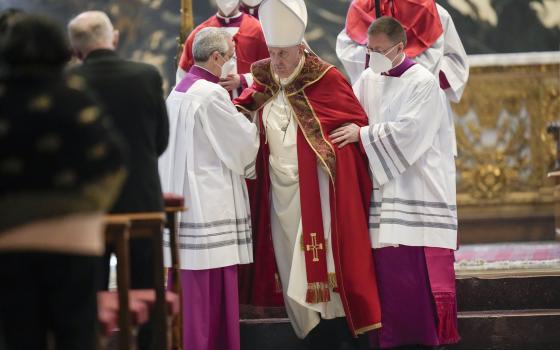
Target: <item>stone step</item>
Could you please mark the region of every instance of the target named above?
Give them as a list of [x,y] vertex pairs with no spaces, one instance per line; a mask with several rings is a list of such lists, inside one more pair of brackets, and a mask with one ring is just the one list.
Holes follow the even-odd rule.
[[560,309],[560,271],[549,269],[544,270],[490,271],[477,271],[469,273],[458,273],[456,283],[457,289],[458,311],[508,310],[541,309]]
[[[458,311],[522,310],[529,309],[560,309],[560,271],[551,269],[541,270],[530,270],[457,272],[457,281]],[[241,306],[241,319],[264,319],[287,318],[286,312],[283,307],[272,308],[268,307],[260,307]]]
[[530,349],[541,350],[560,350],[560,309],[552,310],[510,310],[475,312],[459,312],[459,329],[462,339],[458,345],[445,347],[450,350],[526,350]]
[[[560,350],[560,309],[552,310],[503,310],[499,311],[459,312],[459,328],[462,339],[459,344],[445,347],[444,349],[455,350],[525,350],[529,349],[542,350]],[[287,318],[273,318],[275,319],[241,320],[241,350],[304,350],[302,343],[295,335]]]
[[296,336],[287,318],[272,318],[268,319],[259,319],[241,320],[240,334],[241,338],[241,350],[305,350],[303,344]]

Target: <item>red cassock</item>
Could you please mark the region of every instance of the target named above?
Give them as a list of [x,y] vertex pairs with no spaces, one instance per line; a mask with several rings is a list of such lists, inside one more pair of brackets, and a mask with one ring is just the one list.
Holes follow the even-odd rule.
[[[434,0],[399,0],[395,1],[387,0],[380,0],[380,10],[382,16],[390,16],[395,18],[402,24],[406,31],[407,39],[407,45],[404,52],[410,57],[416,57],[432,45],[442,34],[443,30]],[[362,45],[367,43],[367,32],[369,27],[376,17],[375,4],[375,0],[353,0],[348,11],[346,21],[346,32],[352,40]]]
[[[307,55],[305,63],[298,77],[284,89],[298,123],[297,145],[304,240],[306,233],[306,222],[321,221],[321,214],[309,215],[314,207],[320,206],[320,195],[317,183],[317,163],[321,164],[330,177],[331,231],[332,248],[336,274],[335,291],[340,294],[349,327],[355,335],[380,327],[381,316],[374,265],[368,231],[368,221],[372,184],[368,172],[368,164],[357,143],[349,145],[341,149],[331,144],[329,133],[346,123],[354,123],[361,126],[368,125],[368,117],[355,97],[350,85],[337,69],[312,55]],[[259,121],[261,133],[261,148],[257,157],[257,179],[250,203],[259,209],[251,214],[259,216],[258,226],[254,228],[254,264],[245,267],[241,281],[241,302],[256,305],[277,305],[281,300],[271,235],[270,216],[270,201],[269,152],[262,120],[262,108],[279,91],[279,85],[271,75],[270,58],[256,63],[252,66],[254,85],[246,90],[234,101],[241,111],[259,111]],[[307,278],[309,283],[309,265],[306,257]]]
[[[239,74],[249,73],[251,64],[259,60],[269,57],[268,49],[265,40],[261,27],[260,22],[252,16],[246,14],[242,14],[238,32],[232,37],[236,45],[237,66],[237,70]],[[189,35],[185,43],[183,51],[180,60],[179,65],[184,71],[188,71],[194,63],[192,52],[192,46],[196,33],[202,29],[208,27],[225,27],[221,19],[214,15],[194,29]]]

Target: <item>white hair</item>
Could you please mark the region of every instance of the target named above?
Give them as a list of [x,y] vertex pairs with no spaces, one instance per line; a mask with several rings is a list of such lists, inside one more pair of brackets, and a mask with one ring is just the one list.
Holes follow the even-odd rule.
[[98,48],[108,47],[112,45],[114,32],[113,26],[109,18],[106,13],[99,11],[88,11],[80,14],[71,20],[68,25],[68,29],[70,42],[74,50],[85,53]]
[[231,40],[231,35],[222,29],[214,27],[208,27],[200,30],[195,36],[192,48],[192,52],[194,60],[197,63],[207,62],[213,52],[218,52],[223,55],[226,54],[229,48],[228,44],[228,40]]

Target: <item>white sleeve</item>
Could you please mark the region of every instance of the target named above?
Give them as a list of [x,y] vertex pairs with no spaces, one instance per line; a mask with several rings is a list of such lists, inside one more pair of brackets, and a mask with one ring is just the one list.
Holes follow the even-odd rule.
[[217,155],[220,159],[230,170],[239,175],[252,179],[255,175],[255,161],[259,146],[258,134],[256,125],[250,122],[244,115],[237,111],[225,90],[213,95],[207,102],[204,117],[201,121],[204,131]]
[[247,73],[243,74],[243,75],[247,83],[247,86],[250,87],[253,85],[253,81],[254,81],[253,77],[251,73]]
[[361,74],[356,82],[352,85],[353,91],[358,100],[361,105],[361,106],[365,108],[366,104],[366,102],[364,98],[363,87],[364,82],[364,78]]
[[336,46],[336,53],[350,79],[352,84],[354,84],[366,67],[366,58],[367,52],[366,47],[355,42],[349,37],[344,28],[337,37]]
[[410,97],[394,119],[388,122],[375,123],[360,129],[360,137],[370,163],[370,167],[377,184],[381,186],[403,173],[423,155],[432,145],[441,125],[442,117],[446,113],[440,93],[440,89],[435,78],[417,85],[413,86]]
[[187,72],[180,67],[178,67],[176,73],[176,80],[175,85],[179,84],[184,77],[186,76]]
[[448,99],[453,102],[459,102],[466,85],[469,75],[469,67],[466,53],[452,19],[445,9],[438,5],[437,7],[444,31],[445,38],[444,51],[444,55],[441,66],[441,71],[443,71],[451,88],[445,89],[446,94]]
[[444,54],[444,50],[445,40],[443,33],[429,48],[419,55],[413,58],[415,62],[420,64],[427,69],[437,78],[440,70]]

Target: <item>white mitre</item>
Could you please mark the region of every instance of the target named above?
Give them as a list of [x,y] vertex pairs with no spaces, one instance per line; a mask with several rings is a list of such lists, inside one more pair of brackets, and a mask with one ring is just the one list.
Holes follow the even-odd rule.
[[268,47],[289,47],[301,44],[303,41],[308,19],[306,6],[304,0],[264,0],[261,4],[259,10],[259,19],[261,23],[266,42]]

